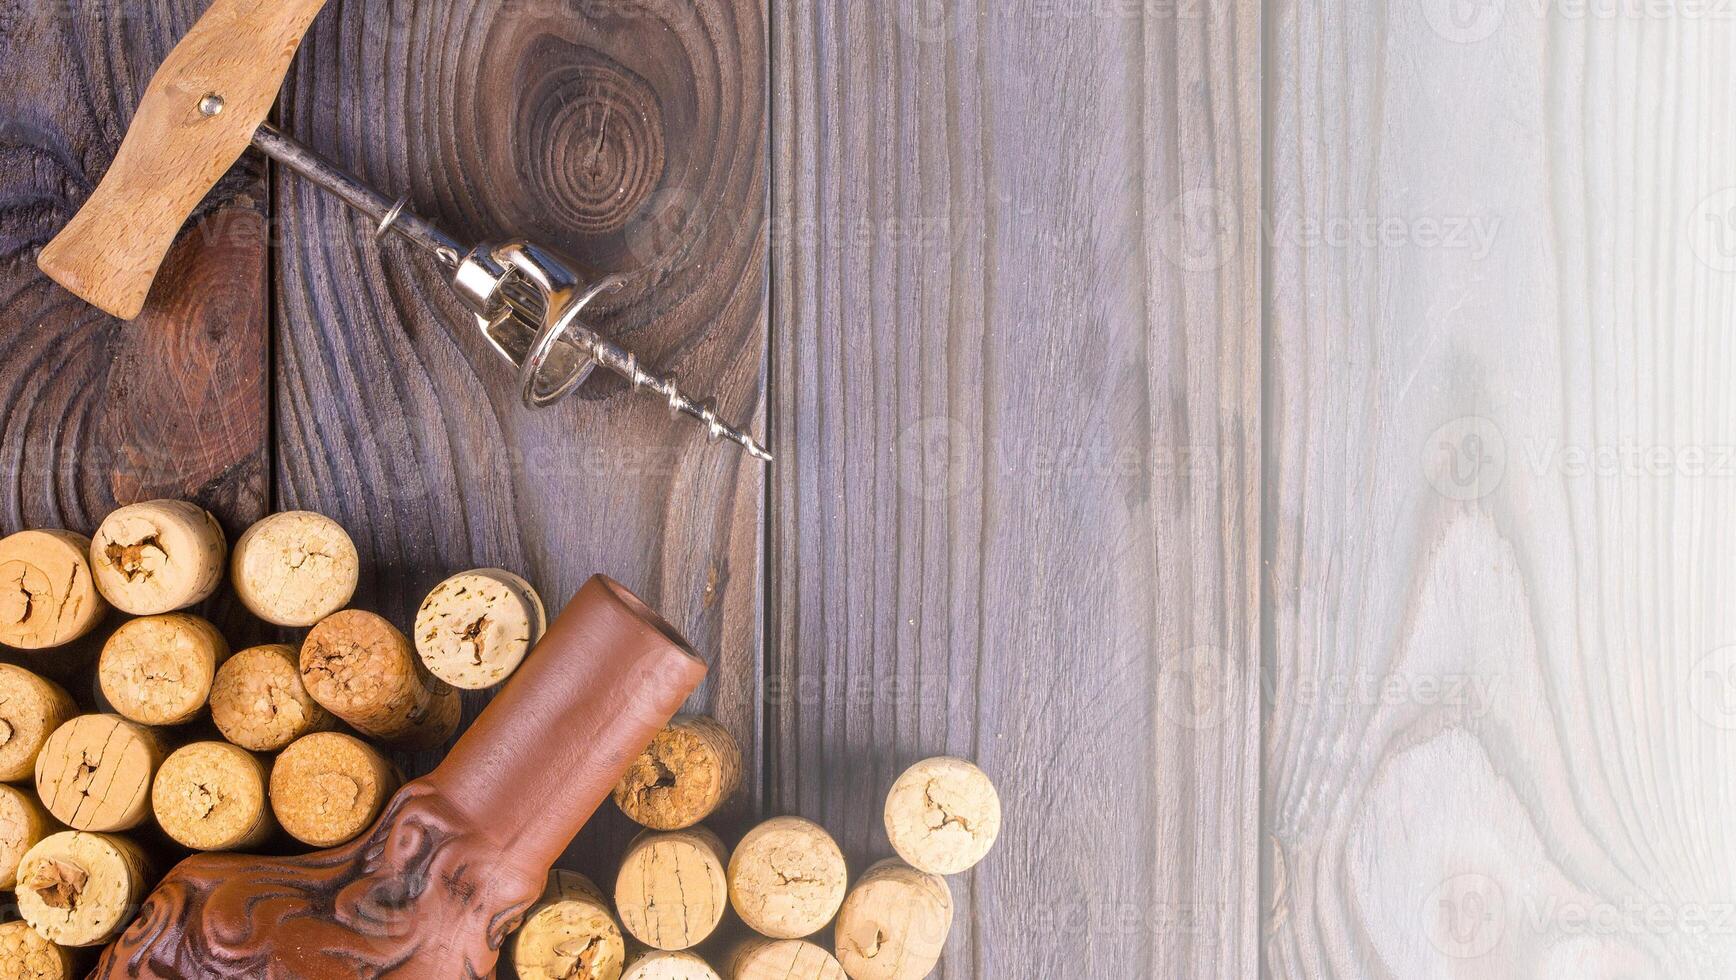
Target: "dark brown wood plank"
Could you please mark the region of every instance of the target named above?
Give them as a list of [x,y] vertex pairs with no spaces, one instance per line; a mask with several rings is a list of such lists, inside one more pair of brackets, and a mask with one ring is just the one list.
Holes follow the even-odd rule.
[[1259,4],[1249,2],[1179,5],[812,4],[774,3],[773,426],[779,458],[771,493],[772,807],[820,819],[839,835],[856,869],[889,852],[881,820],[884,794],[905,765],[942,752],[975,758],[1000,784],[1006,817],[999,847],[977,871],[951,881],[960,912],[938,977],[1251,977],[1258,974],[1259,650]]
[[[0,319],[9,325],[0,342],[0,390],[5,408],[0,424],[0,530],[61,526],[89,534],[111,508],[159,496],[194,499],[216,512],[232,536],[263,514],[268,492],[267,204],[263,166],[245,163],[227,176],[196,213],[167,261],[143,317],[124,324],[91,308],[39,274],[35,256],[79,206],[106,170],[144,86],[165,54],[201,11],[198,3],[57,2],[0,4]],[[94,693],[86,671],[101,634],[70,655],[64,651],[17,658],[62,679],[83,699]],[[252,642],[263,635],[230,600],[218,599],[207,609],[223,623],[233,643]]]
[[[447,574],[483,564],[520,570],[557,606],[593,572],[608,572],[664,611],[714,664],[695,706],[715,712],[759,758],[761,467],[725,447],[706,447],[700,429],[668,420],[666,408],[609,380],[594,381],[576,399],[537,414],[519,407],[513,372],[489,347],[451,296],[435,264],[398,243],[377,246],[366,223],[295,177],[277,176],[281,237],[277,263],[278,506],[322,510],[350,528],[365,562],[359,602],[406,626],[425,591]],[[765,261],[764,14],[758,2],[626,3],[490,0],[339,0],[320,17],[292,76],[282,115],[287,130],[466,240],[528,237],[605,271],[633,273],[634,283],[597,324],[694,390],[715,392],[729,418],[755,418],[763,399]],[[608,880],[630,828],[608,806],[584,836],[572,866]],[[437,754],[400,758],[411,772],[426,770]],[[732,811],[735,822],[756,803],[751,788]],[[467,696],[471,717],[486,699]]]

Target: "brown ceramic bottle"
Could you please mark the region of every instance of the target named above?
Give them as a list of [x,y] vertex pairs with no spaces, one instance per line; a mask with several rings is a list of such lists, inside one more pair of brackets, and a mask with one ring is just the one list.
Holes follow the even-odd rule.
[[401,788],[370,832],[346,846],[291,859],[202,854],[180,863],[148,898],[137,920],[105,953],[92,978],[248,978],[252,980],[331,980],[355,978],[483,978],[491,975],[504,940],[544,889],[548,870],[637,756],[697,686],[706,670],[675,631],[623,587],[599,575],[582,587],[526,661],[434,772]]

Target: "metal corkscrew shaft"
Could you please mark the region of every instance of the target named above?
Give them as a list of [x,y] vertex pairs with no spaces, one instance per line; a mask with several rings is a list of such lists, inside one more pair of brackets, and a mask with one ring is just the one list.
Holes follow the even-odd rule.
[[685,415],[705,426],[710,441],[731,441],[756,459],[769,462],[773,456],[744,431],[721,421],[710,400],[697,400],[682,392],[673,381],[642,369],[636,356],[588,327],[579,316],[594,298],[621,283],[612,277],[586,284],[565,262],[545,250],[524,242],[479,246],[467,251],[438,227],[406,210],[404,199],[394,202],[266,123],[257,129],[252,141],[256,148],[376,222],[376,238],[393,233],[431,254],[452,274],[452,285],[476,315],[481,330],[500,354],[519,368],[523,400],[530,407],[541,407],[559,400],[582,384],[594,365],[601,365],[628,381],[635,390],[648,389],[663,398],[674,415]]

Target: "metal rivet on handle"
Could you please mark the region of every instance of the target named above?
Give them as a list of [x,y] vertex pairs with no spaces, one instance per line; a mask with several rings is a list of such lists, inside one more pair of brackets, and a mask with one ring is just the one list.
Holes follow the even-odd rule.
[[221,96],[213,93],[205,95],[200,101],[198,107],[201,114],[207,117],[213,117],[220,114],[225,109],[225,101]]

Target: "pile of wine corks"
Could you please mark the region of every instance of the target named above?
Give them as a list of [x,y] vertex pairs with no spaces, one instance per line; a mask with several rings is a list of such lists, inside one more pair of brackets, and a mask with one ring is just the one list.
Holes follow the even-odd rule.
[[[346,843],[369,828],[403,777],[387,759],[386,750],[435,748],[452,737],[460,720],[459,688],[491,687],[510,674],[546,626],[542,601],[523,578],[494,568],[459,574],[435,589],[415,618],[415,642],[382,616],[349,607],[359,579],[358,553],[346,530],[325,516],[307,512],[271,514],[229,544],[219,523],[197,504],[163,500],[126,506],[108,516],[89,538],[65,530],[25,531],[0,540],[0,643],[26,652],[45,674],[66,651],[101,644],[93,667],[73,688],[94,695],[86,712],[65,687],[25,667],[0,663],[0,889],[13,892],[22,921],[0,925],[0,977],[69,978],[88,960],[79,949],[103,945],[121,931],[177,850],[309,850]],[[221,629],[195,612],[226,582],[263,633],[300,635],[299,643],[258,645],[235,651]]]
[[[944,875],[963,873],[984,858],[999,833],[1000,801],[988,777],[968,761],[950,758],[929,759],[912,766],[893,785],[883,816],[897,858],[874,864],[851,885],[844,854],[825,828],[801,817],[782,816],[759,823],[730,848],[704,825],[741,785],[741,749],[723,726],[704,716],[679,716],[641,754],[613,794],[621,811],[645,828],[624,853],[611,895],[572,871],[555,871],[545,894],[510,941],[508,952],[521,980],[901,980],[921,980],[936,967],[951,929],[954,904]],[[705,958],[695,949],[728,932],[725,913],[732,913],[742,935]]]

